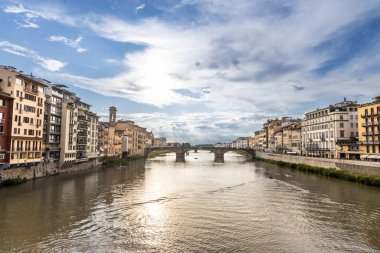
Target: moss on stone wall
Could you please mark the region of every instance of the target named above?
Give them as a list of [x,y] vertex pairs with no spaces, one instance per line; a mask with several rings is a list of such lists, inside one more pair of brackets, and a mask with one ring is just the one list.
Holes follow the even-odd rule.
[[28,179],[24,178],[16,177],[18,178],[4,180],[2,183],[2,185],[7,186],[21,184],[26,182],[27,180]]

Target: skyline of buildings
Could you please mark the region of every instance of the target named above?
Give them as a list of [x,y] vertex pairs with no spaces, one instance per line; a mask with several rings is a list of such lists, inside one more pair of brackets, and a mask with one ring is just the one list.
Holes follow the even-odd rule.
[[[11,66],[0,66],[1,107],[0,112],[1,117],[0,156],[5,166],[11,166],[15,164],[36,164],[42,161],[56,162],[61,168],[77,162],[98,158],[102,155],[108,157],[120,156],[124,153],[130,155],[144,155],[145,147],[163,147],[167,145],[173,145],[178,142],[163,137],[158,138],[150,131],[131,120],[117,119],[117,107],[110,106],[108,121],[101,120],[97,114],[91,111],[91,105],[82,101],[76,94],[68,90],[64,84],[56,84],[49,81],[32,75],[27,75]],[[263,128],[254,132],[251,137],[239,137],[235,141],[215,143],[216,147],[254,148],[292,154],[330,158],[361,159],[363,154],[374,155],[379,154],[379,132],[378,119],[380,98],[376,97],[372,103],[359,104],[355,101],[350,101],[345,98],[341,102],[306,112],[303,119],[288,117],[269,119],[263,124]]]
[[[123,151],[131,155],[144,155],[144,149],[154,144],[154,135],[132,121],[120,119],[116,121],[116,107],[110,107],[110,122],[100,121],[98,115],[91,110],[91,105],[83,101],[74,93],[68,90],[66,85],[53,83],[45,79],[24,73],[11,66],[0,66],[0,163],[2,169],[18,166],[33,166],[42,163],[55,163],[58,169],[63,169],[76,163],[84,162],[104,156],[108,157],[119,156]],[[166,139],[160,137],[160,145],[166,145]]]

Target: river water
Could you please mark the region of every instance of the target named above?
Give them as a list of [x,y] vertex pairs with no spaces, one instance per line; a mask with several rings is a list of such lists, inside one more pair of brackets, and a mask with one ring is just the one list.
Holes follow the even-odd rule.
[[175,154],[142,161],[136,161],[125,167],[102,168],[96,171],[47,177],[16,186],[0,188],[0,252],[6,252],[380,252],[380,189],[285,169],[259,162],[247,162],[244,157],[232,152],[226,154],[224,164],[214,164],[212,153],[201,151],[186,156],[186,164],[175,163]]

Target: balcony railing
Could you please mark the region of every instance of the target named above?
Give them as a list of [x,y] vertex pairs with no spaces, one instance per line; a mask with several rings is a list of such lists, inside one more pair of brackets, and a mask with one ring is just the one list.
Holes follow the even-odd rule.
[[24,91],[27,92],[32,93],[37,95],[38,94],[38,90],[26,88],[24,88]]
[[306,150],[309,151],[330,151],[330,149],[328,148],[312,147],[306,147]]
[[374,126],[379,125],[379,122],[377,121],[375,122],[369,122],[363,123],[360,125],[364,127],[369,126]]
[[378,141],[362,141],[364,142],[360,142],[360,144],[365,145],[378,145],[380,142]]

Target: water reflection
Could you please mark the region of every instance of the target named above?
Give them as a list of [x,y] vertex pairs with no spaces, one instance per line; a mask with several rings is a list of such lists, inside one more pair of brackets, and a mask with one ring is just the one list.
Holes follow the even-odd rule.
[[224,164],[214,164],[212,153],[199,151],[186,156],[186,164],[175,163],[175,154],[144,161],[135,161],[126,168],[105,168],[92,172],[56,176],[38,180],[19,186],[0,189],[0,251],[28,251],[45,252],[49,251],[90,252],[153,252],[158,251],[189,252],[198,251],[207,252],[376,252],[380,247],[380,190],[378,189],[279,168],[273,165],[246,162],[243,156],[227,152]]

